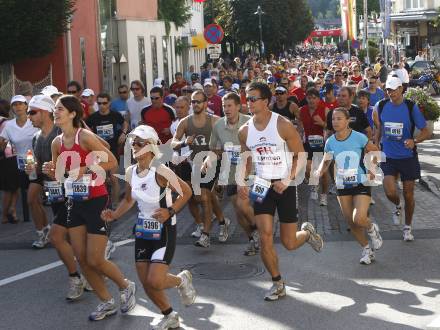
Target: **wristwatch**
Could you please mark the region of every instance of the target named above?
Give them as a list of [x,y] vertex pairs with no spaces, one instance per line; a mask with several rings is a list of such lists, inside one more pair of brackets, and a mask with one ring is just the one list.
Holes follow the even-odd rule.
[[172,217],[176,214],[175,210],[171,207],[168,207],[167,210],[169,211],[170,217],[171,218]]

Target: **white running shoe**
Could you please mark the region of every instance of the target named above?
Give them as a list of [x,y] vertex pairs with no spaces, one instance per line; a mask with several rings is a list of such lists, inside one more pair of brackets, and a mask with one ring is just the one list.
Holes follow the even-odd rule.
[[370,204],[371,205],[375,205],[376,203],[372,196],[371,195]]
[[407,226],[405,226],[403,230],[403,240],[407,242],[414,241],[414,237],[412,233],[411,227]]
[[301,230],[309,232],[309,237],[307,241],[316,252],[320,252],[324,245],[323,241],[321,237],[316,231],[312,224],[308,222],[302,223]]
[[335,184],[331,184],[329,190],[329,194],[336,195],[337,193],[337,189]]
[[327,203],[327,194],[321,194],[320,197],[320,206],[325,206],[329,205]]
[[224,220],[225,224],[219,226],[219,237],[218,235],[219,242],[226,242],[229,236],[229,231],[230,219],[226,218],[224,218]]
[[403,222],[402,206],[401,204],[395,207],[395,211],[393,213],[393,224],[396,225],[401,225]]
[[177,312],[174,311],[170,313],[170,314],[163,317],[160,322],[152,327],[153,330],[165,330],[179,328],[180,326],[179,316]]
[[318,200],[318,186],[316,186],[314,185],[310,186],[310,199],[313,200]]
[[258,251],[260,248],[260,236],[258,231],[257,229],[252,232],[252,238],[254,242],[255,246],[255,247]]
[[245,251],[244,250],[244,255],[247,256],[253,256],[257,254],[259,250],[256,246],[256,243],[252,238],[249,242],[247,247]]
[[114,243],[109,239],[107,242],[106,248],[105,251],[105,259],[110,261],[112,253],[114,253],[116,249],[116,247]]
[[71,277],[69,277],[69,288],[68,292],[66,296],[66,300],[71,301],[75,300],[82,296],[83,295],[85,286],[84,285],[84,279],[82,275],[80,275],[80,277],[75,276]]
[[371,229],[367,231],[372,243],[372,249],[375,251],[380,249],[383,243],[383,240],[380,234],[379,227],[376,223],[372,223],[372,225]]
[[283,280],[277,282],[273,282],[273,284],[271,288],[270,288],[268,292],[265,296],[264,300],[267,301],[275,301],[282,297],[286,296],[286,293],[285,284]]
[[204,229],[204,225],[202,224],[197,224],[196,230],[190,235],[195,238],[200,238],[200,236],[201,236]]
[[48,243],[48,236],[45,230],[46,229],[44,229],[40,231],[36,231],[37,237],[37,239],[32,243],[32,247],[36,249],[41,249],[45,247]]
[[127,288],[120,290],[120,301],[121,305],[120,308],[122,313],[127,313],[131,310],[136,306],[136,296],[135,298],[136,287],[134,282],[127,280],[128,284]]
[[92,312],[89,316],[89,320],[92,321],[98,321],[104,319],[105,317],[113,315],[117,313],[117,308],[114,300],[113,298],[108,301],[100,303],[97,307],[96,311]]
[[374,251],[368,247],[369,248],[363,248],[362,255],[360,259],[360,264],[368,265],[372,263],[375,259]]
[[202,234],[199,239],[195,242],[195,246],[207,248],[210,246],[210,237],[207,235],[202,233]]
[[182,281],[181,285],[178,287],[178,291],[181,298],[181,301],[183,305],[188,306],[192,305],[195,301],[196,297],[196,291],[192,283],[192,274],[187,270],[183,271],[177,275]]

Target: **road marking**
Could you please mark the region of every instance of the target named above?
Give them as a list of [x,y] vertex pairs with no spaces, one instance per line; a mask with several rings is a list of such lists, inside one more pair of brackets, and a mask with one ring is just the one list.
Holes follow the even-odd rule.
[[427,329],[440,329],[440,317],[439,317],[435,319],[427,326]]
[[[46,265],[35,268],[30,270],[10,277],[0,280],[0,287],[21,280],[52,269],[60,266],[64,264],[60,261],[56,261]],[[128,239],[126,240],[125,240],[114,243],[114,245],[118,247],[121,246],[131,243],[135,240],[133,239]]]

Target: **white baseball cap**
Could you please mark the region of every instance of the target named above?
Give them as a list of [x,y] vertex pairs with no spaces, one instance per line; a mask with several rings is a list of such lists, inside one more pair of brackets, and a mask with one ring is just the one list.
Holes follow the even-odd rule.
[[44,87],[41,92],[40,94],[42,94],[50,97],[54,95],[62,95],[62,94],[56,87],[52,85],[47,85],[49,86]]
[[86,88],[88,89],[84,89],[81,95],[82,96],[86,97],[93,96],[95,95],[94,91],[92,89]]
[[129,133],[129,137],[134,138],[134,137],[138,137],[144,140],[151,139],[157,142],[159,141],[159,138],[157,133],[153,127],[146,125],[139,125],[141,126],[137,126],[134,130]]
[[275,90],[277,93],[277,91],[285,93],[287,92],[287,89],[286,88],[282,86],[278,86],[278,88],[277,86]]
[[163,87],[162,82],[163,84],[163,80],[162,78],[158,78],[154,80],[153,87],[158,87],[162,88]]
[[386,82],[386,87],[384,88],[389,89],[396,90],[398,87],[402,86],[402,80],[397,77],[389,77]]
[[196,90],[203,90],[203,86],[199,83],[196,83],[192,85],[192,89],[195,91]]
[[22,95],[16,95],[14,96],[13,96],[10,103],[11,103],[11,105],[16,102],[28,103],[27,99]]
[[51,98],[50,96],[39,94],[41,95],[37,95],[33,96],[29,103],[29,108],[34,109],[44,110],[53,113],[55,109],[55,104]]
[[211,78],[208,78],[204,80],[204,86],[213,86],[213,83]]

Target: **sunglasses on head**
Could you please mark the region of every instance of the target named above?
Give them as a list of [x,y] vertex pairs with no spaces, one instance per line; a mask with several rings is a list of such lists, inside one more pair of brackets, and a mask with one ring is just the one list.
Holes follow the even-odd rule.
[[247,98],[246,96],[246,101],[249,102],[254,103],[258,101],[258,100],[262,100],[264,98],[260,97],[252,96],[248,96]]
[[36,115],[39,111],[37,110],[29,110],[28,112],[27,110],[27,115],[30,116]]

